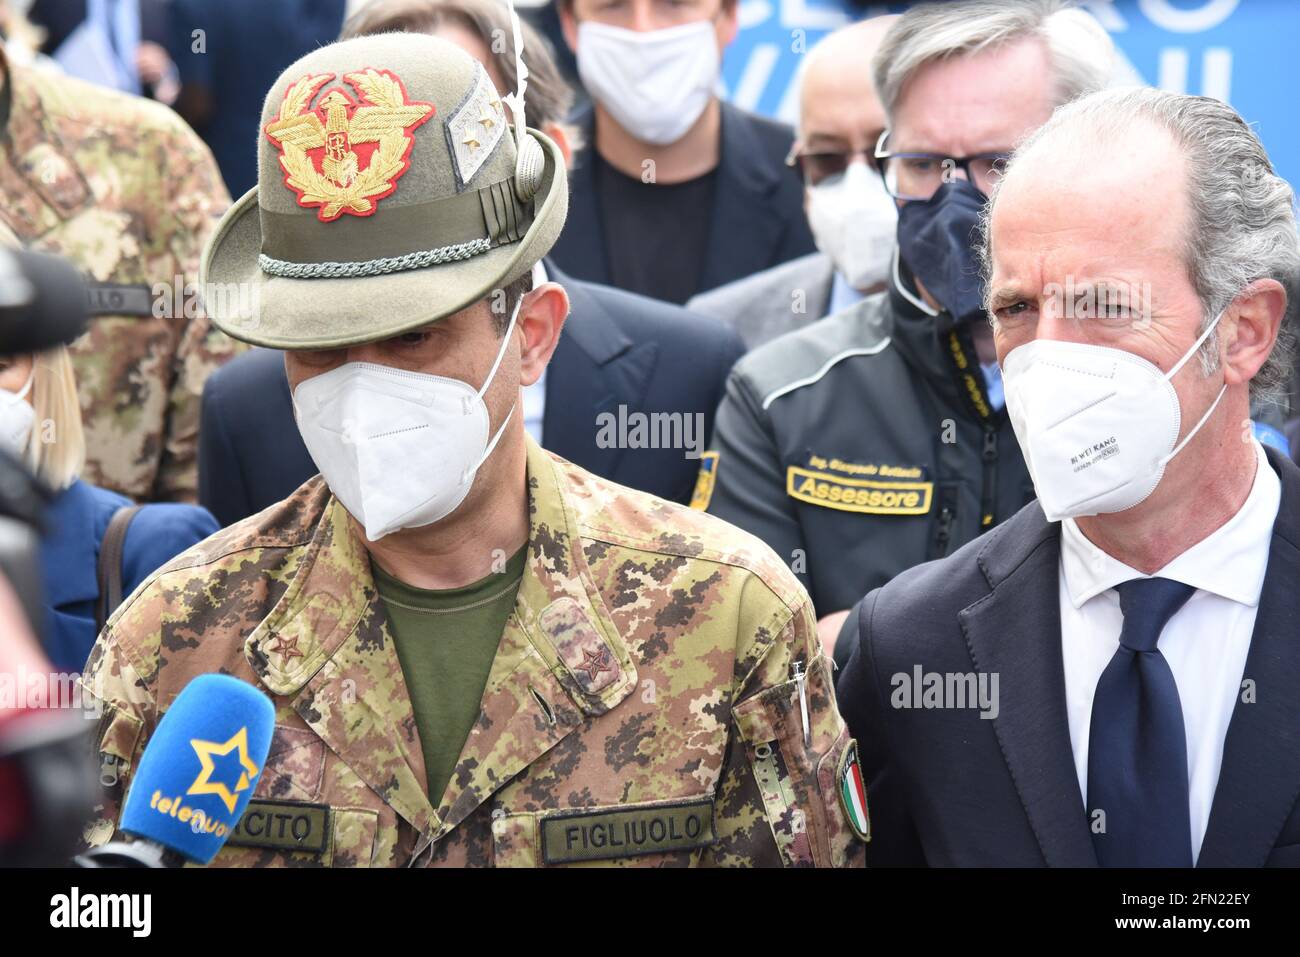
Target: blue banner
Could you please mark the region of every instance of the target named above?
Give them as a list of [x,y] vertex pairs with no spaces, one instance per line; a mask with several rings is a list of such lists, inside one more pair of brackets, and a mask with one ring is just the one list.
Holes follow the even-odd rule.
[[[1212,96],[1231,104],[1257,130],[1279,173],[1295,184],[1300,182],[1300,114],[1295,105],[1295,83],[1284,81],[1285,64],[1296,54],[1300,33],[1300,2],[1296,0],[1092,0],[1082,3],[1108,31],[1139,80],[1175,92]],[[724,59],[724,82],[729,98],[747,109],[793,122],[798,114],[795,80],[805,52],[828,32],[856,18],[906,10],[908,3],[881,3],[856,8],[837,0],[740,0],[741,31]]]

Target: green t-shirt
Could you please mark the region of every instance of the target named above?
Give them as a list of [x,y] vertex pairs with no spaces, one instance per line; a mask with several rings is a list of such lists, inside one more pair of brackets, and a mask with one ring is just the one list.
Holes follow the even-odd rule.
[[526,545],[507,561],[504,573],[494,573],[468,586],[445,590],[421,589],[399,581],[371,561],[373,575],[390,620],[397,655],[403,671],[424,756],[431,804],[437,808],[479,711],[483,692],[509,614],[512,610],[526,560]]

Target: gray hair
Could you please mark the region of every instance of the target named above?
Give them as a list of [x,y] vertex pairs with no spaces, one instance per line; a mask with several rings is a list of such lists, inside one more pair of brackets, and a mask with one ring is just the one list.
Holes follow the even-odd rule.
[[1054,105],[1062,104],[1078,96],[1104,87],[1111,79],[1115,65],[1114,44],[1096,19],[1066,0],[969,0],[959,3],[925,3],[909,9],[889,31],[872,61],[875,87],[892,126],[898,100],[907,81],[925,64],[955,56],[970,54],[1035,35],[1045,41],[1051,63]]
[[[1134,135],[1134,125],[1148,123],[1166,131],[1183,151],[1187,165],[1187,190],[1191,219],[1185,239],[1185,262],[1203,311],[1201,333],[1253,281],[1272,278],[1284,287],[1289,303],[1273,350],[1250,384],[1255,408],[1267,403],[1284,404],[1295,345],[1293,319],[1300,291],[1300,238],[1297,234],[1294,190],[1276,173],[1256,133],[1230,106],[1209,97],[1172,94],[1148,87],[1102,90],[1061,107],[1017,148],[1005,175],[996,183],[981,219],[979,251],[986,280],[991,270],[989,221],[1000,190],[1020,159],[1031,151],[1061,136],[1076,144],[1083,135],[1093,142],[1119,142]],[[1206,376],[1214,372],[1218,362],[1217,329],[1200,349],[1199,359]]]

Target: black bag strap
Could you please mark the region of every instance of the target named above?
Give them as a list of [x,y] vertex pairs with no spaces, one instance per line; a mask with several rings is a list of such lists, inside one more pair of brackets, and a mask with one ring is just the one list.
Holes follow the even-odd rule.
[[114,513],[100,544],[97,567],[98,596],[96,606],[96,635],[102,632],[108,619],[123,599],[122,562],[125,540],[129,525],[142,506],[133,505],[120,508]]

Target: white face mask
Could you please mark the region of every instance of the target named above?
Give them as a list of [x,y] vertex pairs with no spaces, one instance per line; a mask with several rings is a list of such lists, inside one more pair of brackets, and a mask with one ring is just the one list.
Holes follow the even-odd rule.
[[13,455],[20,458],[25,454],[34,424],[34,408],[25,400],[34,383],[34,366],[25,384],[17,394],[0,388],[0,446]]
[[578,24],[577,66],[581,80],[593,98],[601,104],[624,129],[643,142],[662,146],[680,139],[700,117],[713,94],[718,79],[720,60],[713,21],[705,20],[652,31],[635,31],[589,21]]
[[865,290],[886,280],[888,273],[897,232],[897,206],[886,190],[882,178],[861,162],[851,162],[844,172],[808,188],[808,219],[817,247],[831,258],[838,272],[857,290]]
[[490,415],[483,398],[510,344],[522,297],[512,314],[501,348],[483,386],[477,390],[461,380],[362,362],[348,363],[298,384],[293,395],[297,423],[307,449],[334,495],[365,529],[366,537],[373,542],[401,529],[425,526],[439,521],[460,506],[472,486],[477,470],[492,452],[513,414],[514,406],[489,442]]
[[1044,513],[1049,521],[1123,511],[1141,503],[1156,489],[1168,463],[1206,422],[1226,390],[1226,383],[1194,428],[1175,446],[1181,425],[1179,400],[1171,380],[1212,332],[1221,317],[1221,313],[1167,375],[1148,360],[1116,348],[1048,340],[1035,340],[1013,349],[1003,364],[1006,406]]

